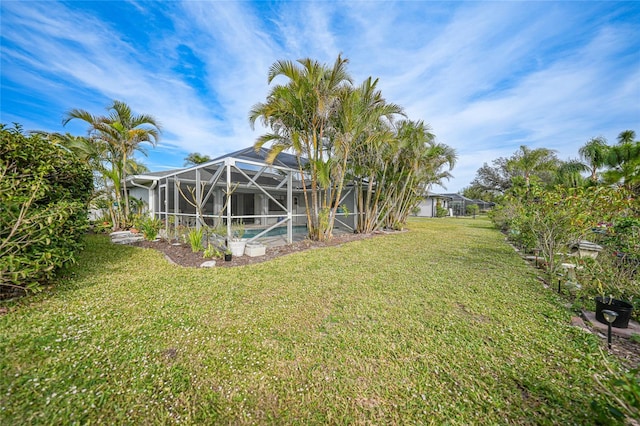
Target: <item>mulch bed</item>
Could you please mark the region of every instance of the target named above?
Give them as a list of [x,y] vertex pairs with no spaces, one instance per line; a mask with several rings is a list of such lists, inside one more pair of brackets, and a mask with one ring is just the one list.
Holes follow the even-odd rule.
[[[364,234],[342,234],[334,236],[331,240],[323,242],[319,242],[308,240],[299,241],[292,244],[275,247],[267,247],[265,256],[250,257],[245,255],[240,257],[234,256],[231,261],[224,261],[224,259],[216,259],[216,267],[233,267],[259,263],[271,260],[281,256],[306,250],[322,247],[337,246],[349,242],[373,237],[383,233]],[[153,249],[163,253],[168,260],[177,265],[185,267],[199,267],[204,262],[211,259],[203,258],[202,252],[196,253],[192,252],[190,245],[186,244],[173,245],[170,241],[143,241],[132,244],[133,246]]]

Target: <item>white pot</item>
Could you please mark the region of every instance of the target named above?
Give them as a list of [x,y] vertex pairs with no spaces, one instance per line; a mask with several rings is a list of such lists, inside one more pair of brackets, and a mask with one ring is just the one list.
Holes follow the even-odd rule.
[[246,241],[230,241],[228,245],[228,247],[231,251],[233,256],[236,257],[240,257],[244,255],[245,248],[246,244]]

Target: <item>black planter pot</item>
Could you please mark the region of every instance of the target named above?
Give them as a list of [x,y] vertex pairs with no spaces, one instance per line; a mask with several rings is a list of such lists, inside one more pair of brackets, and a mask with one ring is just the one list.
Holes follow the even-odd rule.
[[232,260],[232,254],[226,254],[225,252],[224,256],[224,260],[227,261],[227,262]]
[[619,314],[616,320],[612,323],[612,327],[619,328],[627,328],[633,308],[631,304],[625,301],[615,299],[607,297],[605,298],[599,296],[595,298],[596,304],[596,319],[603,324],[608,324],[602,313],[603,310],[610,310]]

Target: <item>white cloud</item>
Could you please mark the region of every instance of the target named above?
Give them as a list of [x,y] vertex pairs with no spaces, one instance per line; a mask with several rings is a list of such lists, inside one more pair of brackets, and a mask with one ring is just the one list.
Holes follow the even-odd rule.
[[[143,17],[144,32],[138,32],[100,16],[100,2],[94,8],[81,3],[29,2],[2,2],[2,120],[19,122],[35,127],[51,109],[45,130],[74,131],[82,127],[54,128],[66,110],[77,107],[101,114],[112,98],[130,103],[135,112],[155,115],[166,130],[160,146],[148,159],[149,167],[180,166],[186,153],[197,151],[215,156],[250,145],[264,129],[251,130],[247,118],[251,105],[264,100],[268,92],[267,73],[274,60],[310,57],[331,64],[341,51],[350,61],[349,67],[357,84],[369,75],[380,78],[380,86],[386,99],[404,106],[410,118],[430,123],[440,141],[456,148],[460,156],[449,189],[456,190],[467,185],[483,162],[512,154],[521,144],[559,149],[560,157],[576,156],[578,147],[592,137],[600,134],[613,141],[619,131],[630,128],[638,131],[640,90],[639,29],[628,16],[639,16],[638,6],[633,4],[567,3],[296,2],[287,3],[189,2],[174,3],[113,3]],[[24,110],[7,110],[8,101]]]

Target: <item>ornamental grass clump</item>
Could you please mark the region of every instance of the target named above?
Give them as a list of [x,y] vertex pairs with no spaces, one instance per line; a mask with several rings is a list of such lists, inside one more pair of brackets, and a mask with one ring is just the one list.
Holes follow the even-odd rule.
[[191,246],[192,252],[196,253],[204,250],[203,241],[202,243],[204,233],[203,228],[197,229],[193,229],[189,230],[188,237],[189,242]]

